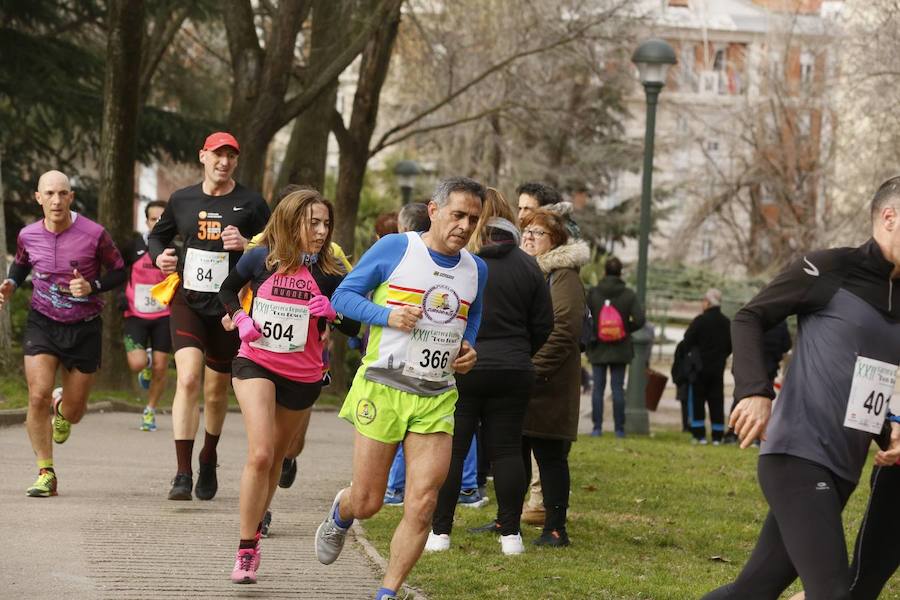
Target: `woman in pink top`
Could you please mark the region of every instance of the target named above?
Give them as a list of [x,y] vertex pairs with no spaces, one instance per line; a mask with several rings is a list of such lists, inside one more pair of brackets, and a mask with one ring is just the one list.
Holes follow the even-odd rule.
[[[233,386],[243,415],[248,437],[248,459],[241,478],[240,497],[240,543],[232,576],[234,583],[255,583],[259,559],[259,541],[262,519],[276,488],[287,446],[296,435],[307,430],[311,408],[321,391],[323,337],[328,323],[333,322],[346,335],[355,335],[360,327],[357,322],[338,318],[329,299],[346,274],[331,250],[333,226],[333,206],[315,190],[305,189],[289,194],[279,203],[263,233],[259,246],[245,253],[222,284],[219,295],[240,334],[241,346],[232,366]],[[253,293],[253,303],[250,316],[241,307],[237,292],[248,282]]]

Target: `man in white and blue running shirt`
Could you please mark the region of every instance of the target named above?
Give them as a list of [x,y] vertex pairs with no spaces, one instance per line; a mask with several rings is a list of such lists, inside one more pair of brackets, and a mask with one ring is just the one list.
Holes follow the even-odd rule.
[[[900,295],[893,292],[900,273],[900,177],[881,185],[871,201],[872,238],[859,247],[815,251],[800,257],[736,314],[732,323],[736,406],[729,421],[745,447],[758,438],[762,439],[758,469],[759,482],[770,508],[755,548],[736,581],[705,595],[704,600],[775,600],[799,576],[810,600],[856,600],[850,575],[841,512],[860,477],[872,439],[882,431],[900,360]],[[764,332],[791,314],[798,315],[798,332],[793,358],[776,403],[764,355]]]
[[316,554],[322,564],[334,563],[341,551],[347,531],[355,518],[369,518],[381,509],[391,463],[398,443],[404,443],[407,465],[407,483],[403,517],[392,538],[390,562],[376,600],[392,599],[421,554],[427,538],[439,490],[446,478],[450,460],[457,393],[454,372],[468,373],[477,359],[473,348],[481,318],[482,295],[487,276],[485,262],[465,250],[481,211],[485,188],[470,178],[458,177],[439,182],[428,207],[432,227],[426,232],[386,235],[365,253],[331,298],[335,310],[346,317],[371,324],[368,349],[339,415],[356,425],[352,487],[340,490],[316,536]]

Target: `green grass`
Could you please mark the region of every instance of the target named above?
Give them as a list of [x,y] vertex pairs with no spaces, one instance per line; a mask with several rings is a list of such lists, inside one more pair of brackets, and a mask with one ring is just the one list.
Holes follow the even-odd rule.
[[[496,514],[495,502],[480,510],[458,508],[450,552],[424,555],[413,571],[408,583],[423,590],[430,600],[481,598],[632,599],[695,600],[709,591],[734,579],[751,551],[767,509],[755,479],[757,451],[727,447],[691,446],[682,434],[662,433],[650,438],[582,438],[574,445],[570,459],[572,486],[568,529],[573,545],[566,549],[541,549],[530,546],[540,530],[526,526],[523,531],[527,549],[525,556],[503,557],[495,536],[467,534],[466,528],[486,523]],[[397,509],[385,509],[364,524],[371,542],[386,557],[390,538],[402,512]],[[845,512],[845,526],[852,545],[868,493],[868,467],[861,484]],[[894,578],[880,597],[884,599],[900,599],[900,579]],[[785,597],[800,589],[796,583]]]

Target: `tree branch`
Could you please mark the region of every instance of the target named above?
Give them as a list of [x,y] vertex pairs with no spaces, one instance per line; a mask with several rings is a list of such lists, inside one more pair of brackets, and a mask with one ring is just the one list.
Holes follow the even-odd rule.
[[363,26],[357,36],[335,56],[333,60],[318,73],[313,74],[309,83],[298,95],[286,101],[281,112],[279,127],[285,125],[313,103],[318,96],[349,66],[362,51],[372,34],[404,0],[379,0],[378,5],[367,22]]
[[376,144],[375,148],[383,147],[389,137],[413,125],[417,122],[447,105],[455,99],[482,81],[513,63],[521,59],[555,49],[568,44],[580,38],[589,30],[598,23],[604,21],[605,17],[588,22],[571,33],[546,44],[529,49],[519,51],[490,66],[439,101],[433,104],[416,115],[393,127],[383,134]]
[[139,81],[139,91],[140,105],[144,105],[147,92],[150,88],[151,81],[157,70],[161,60],[181,28],[189,12],[189,6],[181,4],[165,14],[157,14],[152,32],[144,40],[144,45],[142,53],[141,71]]
[[398,137],[391,139],[382,138],[376,146],[370,150],[369,155],[371,157],[387,147],[404,141],[410,138],[420,134],[453,127],[462,124],[469,122],[476,121],[491,115],[500,113],[507,109],[507,105],[502,105],[490,108],[476,114],[463,117],[453,120],[411,130]]

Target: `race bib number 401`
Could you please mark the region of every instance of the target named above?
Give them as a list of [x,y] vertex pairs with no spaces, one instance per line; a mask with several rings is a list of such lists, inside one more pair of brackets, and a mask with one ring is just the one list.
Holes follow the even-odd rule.
[[151,294],[152,285],[146,284],[135,284],[134,289],[134,305],[137,312],[144,314],[152,314],[164,311],[166,307],[159,303]]
[[452,364],[458,355],[462,338],[461,333],[455,329],[434,327],[424,328],[417,327],[411,332],[403,374],[412,377],[429,381],[441,382],[449,380],[453,374]]
[[228,252],[211,252],[188,247],[186,252],[183,273],[184,287],[192,291],[217,293],[222,283],[227,276],[229,271]]
[[876,434],[881,431],[895,385],[897,365],[859,356],[856,361],[844,423],[845,427]]
[[304,350],[307,339],[309,324],[309,311],[308,306],[267,300],[258,297],[253,299],[253,318],[260,325],[263,335],[259,340],[251,342],[251,346],[279,353],[299,352]]

